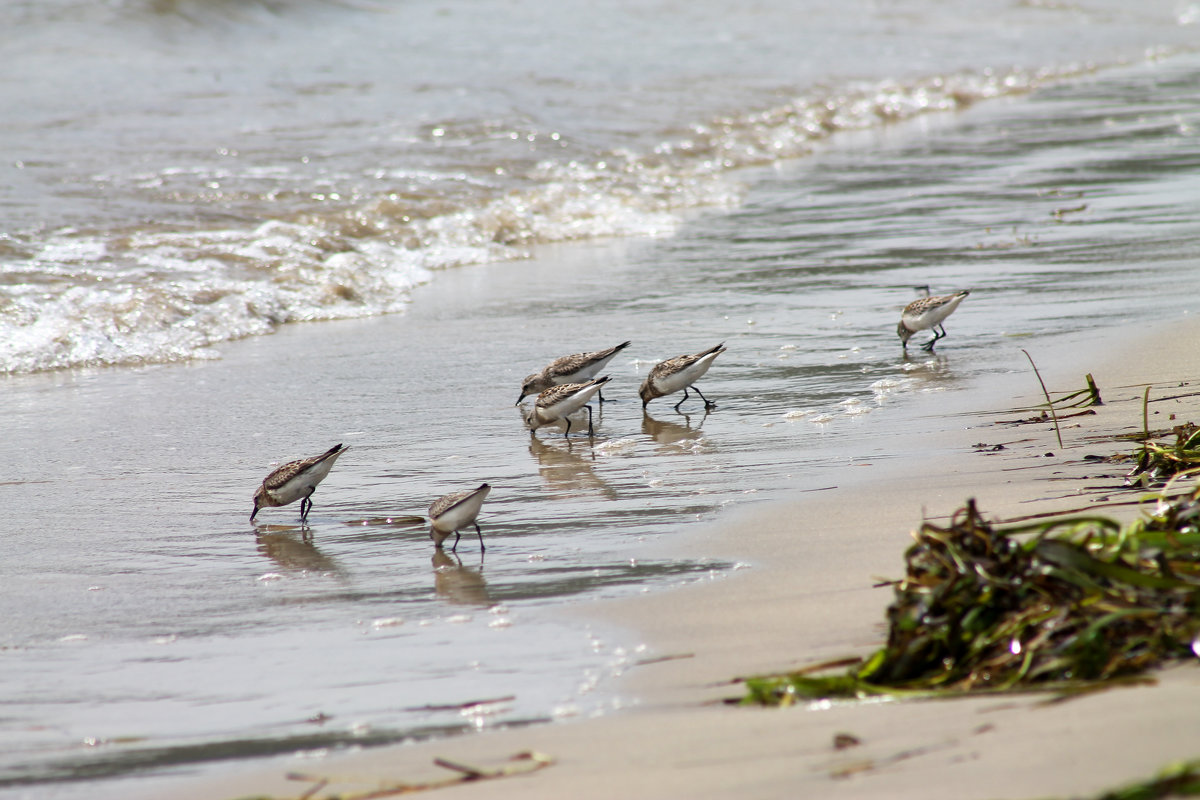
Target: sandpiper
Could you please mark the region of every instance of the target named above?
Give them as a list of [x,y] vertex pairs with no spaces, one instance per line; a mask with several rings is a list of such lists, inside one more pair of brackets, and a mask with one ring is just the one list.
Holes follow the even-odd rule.
[[571,424],[569,415],[582,408],[587,408],[589,419],[589,436],[593,435],[592,409],[588,403],[611,378],[606,376],[585,382],[565,384],[549,388],[541,392],[533,406],[523,416],[532,436],[538,427],[548,425],[562,419],[566,420],[566,430],[563,437],[569,436]]
[[443,542],[452,533],[456,536],[451,551],[455,553],[460,536],[459,530],[473,524],[479,538],[482,553],[486,549],[483,543],[481,532],[476,520],[484,500],[490,492],[490,484],[484,483],[477,488],[448,495],[437,500],[429,507],[429,515],[431,519],[431,536],[437,549],[441,550]]
[[301,523],[306,522],[307,516],[312,507],[311,496],[320,482],[327,476],[338,457],[349,448],[338,444],[320,456],[288,462],[271,472],[265,479],[254,495],[254,506],[250,519],[252,523],[260,509],[286,505],[301,499]]
[[931,329],[935,337],[921,347],[924,351],[932,353],[936,342],[947,335],[942,323],[959,305],[969,294],[969,290],[962,290],[953,294],[924,297],[914,301],[904,308],[897,331],[902,343],[902,347],[907,351],[907,342],[919,330]]
[[639,391],[644,410],[651,400],[683,390],[685,395],[674,407],[676,411],[689,396],[689,386],[704,400],[706,411],[715,408],[716,404],[711,402],[692,384],[706,373],[715,358],[726,350],[723,342],[705,351],[691,355],[683,355],[663,361],[652,368]]
[[[532,374],[525,378],[517,405],[527,396],[542,392],[556,385],[585,382],[598,375],[615,355],[630,345],[631,341],[626,341],[618,345],[601,351],[568,355],[557,359],[545,367],[541,372]],[[599,402],[605,402],[601,392],[598,398]]]

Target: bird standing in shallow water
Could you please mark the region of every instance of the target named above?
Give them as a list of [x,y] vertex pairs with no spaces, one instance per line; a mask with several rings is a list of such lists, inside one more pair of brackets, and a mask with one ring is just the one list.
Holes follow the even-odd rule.
[[551,424],[561,419],[566,421],[565,437],[569,435],[571,424],[569,415],[582,408],[587,408],[589,419],[589,436],[593,436],[592,411],[588,402],[610,378],[606,376],[583,383],[564,384],[552,387],[540,393],[533,407],[525,413],[524,419],[532,434],[539,427]]
[[942,323],[969,294],[969,290],[963,290],[953,294],[921,298],[912,302],[903,310],[897,331],[902,343],[902,347],[907,351],[907,342],[918,331],[928,329],[933,331],[935,337],[921,347],[924,351],[932,353],[936,342],[947,335]]
[[455,552],[460,538],[459,530],[473,524],[480,541],[481,553],[485,550],[480,529],[476,520],[484,500],[490,492],[490,486],[485,483],[475,489],[451,494],[438,499],[430,506],[429,513],[431,520],[431,536],[438,550],[442,550],[442,543],[451,533],[455,534],[455,542],[450,551]]
[[[619,352],[630,345],[630,340],[605,350],[564,356],[555,360],[540,372],[526,376],[517,405],[527,396],[542,392],[554,386],[572,383],[583,383],[595,377],[609,362]],[[605,402],[601,391],[598,398],[599,402]]]
[[311,458],[297,460],[283,464],[268,475],[254,495],[254,506],[250,519],[252,523],[261,508],[282,506],[301,499],[301,523],[305,522],[312,505],[311,496],[320,482],[326,477],[339,456],[349,448],[339,444],[322,454]]
[[705,351],[691,355],[683,355],[663,361],[652,368],[639,390],[644,409],[651,400],[683,390],[685,395],[674,407],[676,412],[689,395],[689,386],[704,401],[706,411],[715,408],[716,404],[711,402],[692,384],[706,373],[715,358],[726,350],[723,342]]

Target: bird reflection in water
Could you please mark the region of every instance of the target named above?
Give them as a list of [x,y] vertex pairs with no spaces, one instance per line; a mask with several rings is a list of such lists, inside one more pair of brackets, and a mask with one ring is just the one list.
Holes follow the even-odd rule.
[[955,372],[949,359],[944,355],[937,353],[913,356],[905,352],[901,357],[905,377],[915,382],[920,382],[933,387],[950,386],[959,381],[959,375]]
[[432,557],[435,582],[435,594],[453,604],[487,607],[493,605],[482,572],[482,555],[479,568],[465,567],[458,555],[436,548]]
[[319,550],[307,533],[307,528],[303,528],[304,533],[298,538],[290,532],[260,530],[256,537],[259,552],[271,560],[282,570],[297,572],[313,572],[340,575],[342,571],[336,561]]
[[594,471],[595,453],[590,442],[585,444],[568,441],[564,444],[557,442],[546,442],[536,438],[530,438],[530,451],[538,464],[540,474],[550,489],[572,496],[584,492],[596,492],[607,498],[615,499],[617,495],[613,487]]
[[684,425],[676,422],[656,419],[647,413],[643,414],[642,431],[660,445],[669,446],[678,446],[689,449],[702,438],[701,427],[708,415],[707,410],[693,426],[691,415],[682,414],[685,420]]

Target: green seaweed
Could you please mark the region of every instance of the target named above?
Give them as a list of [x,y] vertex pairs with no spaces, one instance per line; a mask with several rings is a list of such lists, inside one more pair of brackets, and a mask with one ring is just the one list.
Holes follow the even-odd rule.
[[[1146,487],[1167,485],[1177,478],[1200,473],[1200,428],[1190,422],[1178,425],[1169,430],[1152,433],[1149,428],[1149,407],[1151,386],[1146,386],[1142,399],[1143,433],[1135,438],[1141,440],[1141,447],[1128,458],[1136,463],[1134,469],[1126,475],[1126,485]],[[1169,435],[1175,435],[1174,444],[1165,444],[1160,440]]]
[[[1153,438],[1147,430],[1141,447],[1131,456],[1137,465],[1126,477],[1127,484],[1152,485],[1161,485],[1177,477],[1200,472],[1200,428],[1190,422],[1178,426]],[[1161,438],[1172,434],[1175,438],[1174,443],[1164,443]]]
[[1059,409],[1074,408],[1084,408],[1104,405],[1097,385],[1092,374],[1085,374],[1085,388],[1054,399],[1051,403]]
[[887,612],[887,645],[840,673],[819,669],[748,679],[746,704],[780,705],[807,699],[950,696],[983,692],[1088,690],[1134,677],[1167,661],[1192,656],[1200,626],[1200,487],[1170,500],[1162,496],[1139,520],[1123,525],[1104,516],[1074,516],[1017,525],[993,526],[984,520],[972,500],[954,514],[948,527],[926,522],[914,533],[915,543],[906,551],[906,576],[893,584],[895,597]]
[[1159,800],[1200,795],[1200,759],[1170,764],[1164,768],[1153,778],[1129,784],[1114,790],[1108,790],[1094,796],[1093,800]]
[[[1085,375],[1085,388],[1056,397],[1051,397],[1031,356],[1026,350],[1022,350],[1029,361],[1042,391],[1045,402],[1034,406],[1041,411],[1034,417],[1009,421],[1010,424],[1038,424],[1050,421],[1055,424],[1056,435],[1061,448],[1063,446],[1059,424],[1062,419],[1095,414],[1094,407],[1104,405],[1097,385],[1091,373]],[[1070,409],[1085,409],[1067,413]]]

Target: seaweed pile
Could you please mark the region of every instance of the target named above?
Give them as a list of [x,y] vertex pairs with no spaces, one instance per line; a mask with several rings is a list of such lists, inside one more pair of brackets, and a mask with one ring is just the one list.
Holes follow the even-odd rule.
[[1139,674],[1166,661],[1194,656],[1200,643],[1200,489],[1168,500],[1161,495],[1152,510],[1126,526],[1102,516],[1078,516],[996,528],[984,520],[971,500],[955,514],[946,528],[926,522],[914,535],[916,540],[906,553],[907,577],[895,583],[895,598],[888,611],[887,645],[866,659],[853,659],[849,671],[827,674],[834,664],[784,675],[748,679],[745,703],[787,705],[802,699],[953,694],[979,692],[1049,690],[1070,693]]
[[1175,437],[1174,444],[1165,444],[1147,435],[1139,451],[1134,453],[1135,467],[1126,477],[1126,484],[1159,485],[1187,471],[1200,469],[1200,428],[1190,422],[1176,427],[1170,431]]
[[1200,761],[1188,761],[1168,765],[1155,777],[1096,795],[1094,800],[1165,800],[1165,798],[1174,798],[1200,795]]

